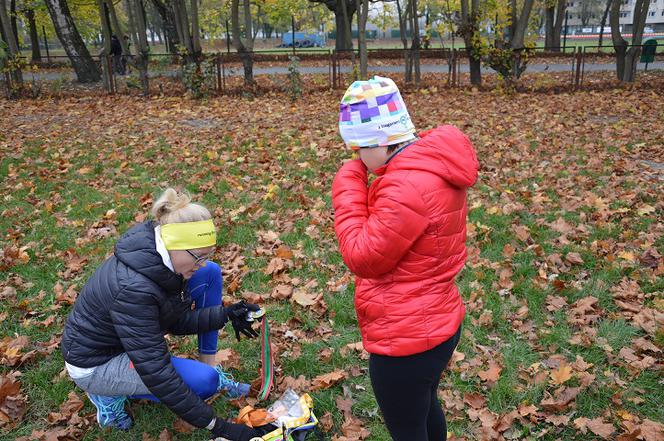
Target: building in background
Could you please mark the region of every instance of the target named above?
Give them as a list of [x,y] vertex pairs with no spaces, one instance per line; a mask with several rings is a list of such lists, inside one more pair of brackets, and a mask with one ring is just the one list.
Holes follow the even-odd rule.
[[[594,0],[568,0],[568,35],[586,35],[599,33],[602,15],[606,5],[606,1]],[[659,33],[664,33],[664,0],[651,0],[645,27],[644,34]],[[623,0],[622,3],[619,22],[620,23],[622,32],[629,33],[632,27],[634,9],[636,0]],[[610,34],[609,20],[607,16],[607,21],[605,29],[605,34]]]

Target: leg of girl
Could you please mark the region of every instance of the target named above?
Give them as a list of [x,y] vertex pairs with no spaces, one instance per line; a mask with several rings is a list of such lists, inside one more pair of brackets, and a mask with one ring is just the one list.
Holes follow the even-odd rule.
[[[190,295],[194,301],[195,308],[198,309],[221,305],[223,284],[221,269],[216,263],[207,261],[204,266],[198,269],[192,276],[188,283],[188,290]],[[211,366],[215,366],[215,356],[217,352],[218,331],[210,331],[198,335],[198,340],[199,360]]]
[[[194,301],[196,309],[218,306],[222,304],[222,296],[223,284],[221,268],[215,262],[207,261],[204,266],[198,269],[192,276],[188,283],[188,290],[190,295]],[[236,382],[231,375],[224,371],[221,366],[217,366],[215,358],[217,352],[218,334],[218,330],[203,333],[198,335],[198,340],[199,360],[211,366],[215,367],[219,375],[219,379],[220,389],[225,389],[229,398],[236,398],[247,395],[250,389],[248,384]]]

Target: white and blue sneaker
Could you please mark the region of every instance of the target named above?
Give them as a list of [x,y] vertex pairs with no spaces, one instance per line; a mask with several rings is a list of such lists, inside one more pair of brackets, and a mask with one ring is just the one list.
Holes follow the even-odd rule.
[[131,417],[125,410],[125,404],[128,400],[128,396],[104,396],[88,393],[86,394],[97,409],[96,419],[101,428],[116,428],[122,430],[129,430],[133,424]]
[[221,366],[217,366],[213,369],[215,369],[219,375],[218,391],[225,391],[228,398],[235,399],[245,397],[249,394],[250,389],[250,385],[245,383],[236,382],[231,374],[224,372]]

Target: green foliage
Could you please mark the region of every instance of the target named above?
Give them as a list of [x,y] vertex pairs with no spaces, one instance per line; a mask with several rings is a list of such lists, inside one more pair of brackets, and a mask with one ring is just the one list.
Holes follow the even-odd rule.
[[297,100],[302,94],[303,81],[302,80],[299,69],[299,58],[295,56],[289,56],[288,75],[287,92],[291,99],[293,101]]
[[195,62],[185,63],[182,68],[182,82],[186,89],[194,98],[199,99],[208,96],[215,91],[215,87],[216,75],[214,62],[210,60],[206,60],[198,63]]

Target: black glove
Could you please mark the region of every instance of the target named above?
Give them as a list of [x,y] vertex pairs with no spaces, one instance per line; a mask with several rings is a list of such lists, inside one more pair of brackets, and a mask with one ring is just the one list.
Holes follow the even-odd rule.
[[235,331],[235,334],[238,341],[240,340],[240,332],[249,338],[255,338],[260,334],[252,328],[253,321],[247,321],[247,316],[250,310],[254,312],[261,309],[258,305],[247,303],[244,300],[225,308],[229,318]]
[[222,437],[231,441],[251,441],[253,438],[262,436],[262,432],[244,425],[231,423],[225,421],[218,417],[212,430],[211,429],[212,434],[215,438]]

